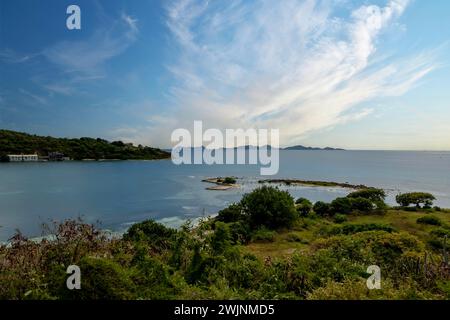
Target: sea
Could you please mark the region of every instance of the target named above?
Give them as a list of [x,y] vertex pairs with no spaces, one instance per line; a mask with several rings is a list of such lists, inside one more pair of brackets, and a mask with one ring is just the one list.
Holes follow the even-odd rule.
[[[259,180],[277,178],[328,181],[363,185],[385,189],[388,195],[387,202],[394,205],[397,193],[417,191],[430,192],[437,198],[435,205],[450,209],[450,152],[386,151],[317,151],[281,150],[279,172],[274,176],[260,176],[260,165],[176,165],[170,160],[142,161],[80,161],[21,163],[0,163],[0,241],[6,241],[18,230],[28,237],[40,237],[43,231],[42,225],[64,220],[80,218],[89,223],[95,223],[100,228],[119,233],[124,231],[133,224],[148,219],[153,219],[172,227],[177,227],[186,222],[213,215],[231,203],[239,201],[243,195],[260,186]],[[280,186],[294,197],[304,197],[314,201],[329,201],[347,194],[352,190],[335,187]],[[238,177],[239,188],[223,191],[205,189],[211,185],[201,181],[206,178],[231,176]]]

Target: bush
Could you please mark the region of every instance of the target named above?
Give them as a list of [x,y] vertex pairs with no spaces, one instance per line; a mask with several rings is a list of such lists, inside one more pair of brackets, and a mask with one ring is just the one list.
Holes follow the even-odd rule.
[[237,182],[235,178],[231,177],[226,177],[222,182],[225,184],[235,184]]
[[340,197],[342,198],[337,198],[331,202],[331,208],[330,212],[333,214],[339,213],[344,214],[348,214],[352,212],[352,201],[350,198],[344,197]]
[[93,258],[85,257],[78,263],[81,270],[81,290],[67,290],[65,281],[67,277],[58,277],[57,290],[56,294],[63,299],[98,300],[127,300],[133,298],[134,285],[129,276],[128,272],[118,264],[110,260],[101,258]]
[[247,244],[251,239],[251,229],[247,222],[239,221],[238,222],[234,222],[229,224],[230,233],[231,235],[231,239],[234,244]]
[[412,193],[406,193],[397,195],[396,198],[397,203],[404,207],[407,207],[411,205],[411,204],[417,206],[415,207],[420,208],[422,203],[425,208],[429,208],[433,205],[433,201],[436,199],[433,195],[429,193],[419,192],[414,192]]
[[357,197],[355,198],[351,198],[351,206],[353,210],[356,210],[362,212],[367,212],[369,213],[373,211],[374,207],[372,201],[366,198],[361,197]]
[[335,235],[340,234],[349,235],[363,232],[372,231],[384,231],[390,233],[397,231],[391,226],[383,224],[375,223],[369,223],[367,224],[348,224],[341,226],[336,226],[330,229],[329,234]]
[[217,222],[215,225],[215,229],[211,236],[210,235],[209,241],[213,254],[222,254],[231,244],[231,235],[230,230],[228,225],[222,222]]
[[304,217],[308,216],[308,215],[311,211],[313,207],[312,202],[305,198],[298,198],[296,202],[296,208],[300,215]]
[[334,216],[334,222],[339,224],[342,223],[346,222],[347,220],[347,219],[346,215],[338,214]]
[[165,227],[165,226],[152,220],[148,220],[143,222],[135,224],[129,228],[127,232],[123,236],[124,240],[138,242],[142,241],[146,242],[150,245],[155,249],[164,249],[169,247],[173,236],[178,232],[173,229]]
[[325,216],[329,214],[330,212],[330,204],[320,201],[319,201],[315,203],[313,207],[313,211],[318,215],[321,216]]
[[276,239],[275,238],[276,233],[265,228],[260,228],[253,233],[252,237],[252,241],[255,242],[272,242]]
[[219,211],[216,220],[228,223],[233,222],[242,221],[240,220],[245,220],[245,217],[242,211],[242,209],[241,205],[237,204],[232,204],[226,208]]
[[442,224],[441,220],[437,217],[433,216],[423,216],[425,217],[418,218],[416,222],[419,224],[425,224],[430,225],[441,226]]
[[277,188],[265,186],[257,189],[248,194],[244,195],[240,203],[244,212],[248,217],[249,222],[252,228],[264,226],[270,229],[274,229],[293,226],[292,225],[298,216],[293,199],[287,191],[282,191]]
[[286,238],[287,241],[290,242],[304,242],[300,236],[298,234],[294,233],[289,233]]

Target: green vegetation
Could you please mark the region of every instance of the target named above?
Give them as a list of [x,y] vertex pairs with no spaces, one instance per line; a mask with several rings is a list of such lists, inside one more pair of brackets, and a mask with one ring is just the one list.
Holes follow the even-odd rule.
[[296,208],[297,210],[300,215],[305,217],[309,215],[313,208],[313,204],[308,199],[302,198],[300,198],[296,200]]
[[441,220],[437,217],[433,216],[425,216],[418,219],[417,218],[417,223],[422,224],[426,224],[430,225],[441,226],[442,224]]
[[69,139],[64,138],[44,137],[6,130],[0,130],[0,160],[7,161],[6,155],[11,154],[32,154],[36,153],[41,156],[46,156],[52,152],[59,152],[74,160],[91,159],[99,160],[103,159],[138,160],[164,159],[170,157],[170,154],[159,149],[149,147],[145,147],[141,145],[135,146],[119,141],[109,142],[99,138],[95,139],[91,138]]
[[[146,221],[134,225],[120,238],[108,237],[93,226],[77,221],[67,221],[46,228],[46,233],[54,236],[51,241],[34,242],[26,239],[19,233],[12,238],[9,246],[0,245],[0,299],[413,299],[450,299],[450,270],[447,258],[447,239],[450,234],[450,211],[429,209],[413,212],[385,207],[381,216],[376,209],[365,212],[353,208],[353,199],[366,199],[372,202],[383,200],[363,193],[335,201],[333,205],[318,201],[309,212],[298,210],[299,206],[307,203],[306,199],[298,199],[296,205],[290,195],[278,189],[265,186],[245,195],[241,201],[221,210],[218,217],[202,220],[195,228],[188,222],[177,230],[166,227],[153,221]],[[73,264],[78,265],[82,273],[82,289],[70,291],[66,287],[66,267]],[[380,266],[382,274],[382,290],[368,290],[366,286],[367,268],[370,264]],[[442,225],[415,223],[423,217],[435,217]],[[349,214],[328,212],[345,209]]]
[[235,184],[237,182],[235,178],[231,177],[226,177],[223,179],[223,183],[226,184]]
[[406,193],[397,195],[396,198],[397,203],[404,207],[407,207],[411,205],[415,205],[417,209],[418,208],[421,208],[421,204],[422,204],[424,208],[431,208],[435,199],[435,198],[432,194],[428,193],[420,192],[414,192],[412,193]]

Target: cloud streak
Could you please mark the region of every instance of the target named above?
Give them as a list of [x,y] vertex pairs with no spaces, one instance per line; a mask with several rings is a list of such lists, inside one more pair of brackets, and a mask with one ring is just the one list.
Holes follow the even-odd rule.
[[167,68],[175,80],[168,93],[174,111],[170,115],[178,119],[171,128],[163,122],[153,124],[154,131],[163,131],[170,137],[170,131],[176,127],[191,127],[194,119],[203,120],[208,127],[229,128],[239,127],[280,128],[282,143],[288,144],[297,142],[312,132],[363,118],[373,112],[363,104],[375,98],[402,95],[435,68],[433,55],[426,53],[401,60],[381,58],[377,51],[378,42],[385,32],[390,31],[407,8],[410,0],[387,0],[384,6],[364,5],[350,9],[346,15],[337,15],[335,11],[339,1],[324,0],[284,1],[224,1],[216,2],[185,0],[177,0],[168,5],[166,22],[177,48],[177,53]]

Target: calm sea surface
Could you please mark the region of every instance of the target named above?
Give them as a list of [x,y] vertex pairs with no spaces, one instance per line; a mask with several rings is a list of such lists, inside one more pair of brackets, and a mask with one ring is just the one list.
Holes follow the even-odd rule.
[[[230,203],[239,200],[243,194],[258,186],[257,181],[260,177],[258,166],[240,165],[188,165],[176,166],[170,160],[158,161],[29,163],[0,163],[0,240],[7,240],[17,228],[28,236],[41,236],[40,225],[53,219],[59,220],[81,216],[88,222],[100,221],[102,228],[123,232],[132,223],[151,218],[176,227],[185,219],[193,219],[216,212]],[[392,203],[397,192],[424,191],[433,193],[437,199],[436,204],[443,207],[450,207],[450,152],[339,151],[281,151],[278,178],[295,178],[309,180],[321,180],[352,183],[384,188],[389,192],[388,202]],[[320,200],[329,201],[350,191],[338,188],[285,187],[294,197],[303,196],[315,201]],[[241,178],[242,188],[228,191],[209,191],[204,189],[208,186],[202,179],[217,176],[236,176]]]

